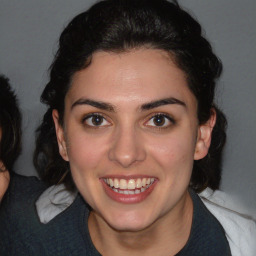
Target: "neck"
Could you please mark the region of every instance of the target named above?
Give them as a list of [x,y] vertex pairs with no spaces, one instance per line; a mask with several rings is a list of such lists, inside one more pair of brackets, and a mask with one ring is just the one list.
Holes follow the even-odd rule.
[[107,224],[103,218],[93,211],[90,214],[88,223],[89,227],[89,231],[93,242],[97,250],[104,256],[120,255],[124,256],[132,254],[137,256],[144,255],[150,256],[153,255],[174,255],[180,251],[185,245],[189,237],[192,223],[193,211],[193,206],[192,199],[187,191],[180,202],[172,209],[167,213],[158,219],[148,227],[142,230],[134,232],[135,231],[117,231]]

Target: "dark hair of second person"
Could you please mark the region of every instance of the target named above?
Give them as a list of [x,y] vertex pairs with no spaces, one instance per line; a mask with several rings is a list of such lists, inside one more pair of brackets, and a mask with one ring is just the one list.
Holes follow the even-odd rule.
[[21,151],[21,114],[19,110],[16,96],[10,86],[8,79],[2,75],[0,75],[0,127],[1,131],[0,146],[0,159],[3,163],[5,170],[12,171],[14,163]]
[[220,163],[222,150],[226,136],[225,130],[226,126],[226,119],[222,112],[215,106],[214,99],[215,83],[222,71],[222,64],[213,52],[210,44],[204,37],[199,23],[191,16],[180,8],[176,1],[170,2],[159,0],[140,1],[132,0],[127,1],[121,0],[100,1],[87,11],[75,17],[67,26],[61,35],[59,42],[59,48],[50,69],[50,80],[42,93],[41,100],[48,108],[41,124],[37,131],[36,149],[34,155],[34,163],[42,179],[50,184],[64,182],[67,188],[71,189],[75,187],[69,170],[69,164],[63,160],[59,153],[54,124],[52,118],[52,110],[56,108],[60,115],[60,122],[63,122],[64,104],[65,96],[71,84],[73,75],[77,72],[89,66],[92,56],[96,51],[117,52],[127,52],[132,49],[140,48],[159,49],[168,52],[176,64],[186,75],[189,87],[197,99],[198,105],[198,116],[199,124],[204,124],[215,110],[217,118],[212,134],[212,142],[207,156],[200,160],[195,160],[190,185],[198,193],[208,186],[216,190],[219,186],[221,175]]

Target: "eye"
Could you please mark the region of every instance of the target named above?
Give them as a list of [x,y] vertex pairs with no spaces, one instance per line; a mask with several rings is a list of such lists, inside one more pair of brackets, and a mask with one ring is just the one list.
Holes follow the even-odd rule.
[[88,126],[94,127],[98,127],[107,126],[111,124],[101,115],[99,114],[91,114],[89,115],[84,118],[83,119],[83,123],[84,123]]
[[152,116],[148,122],[146,122],[146,126],[150,126],[154,127],[165,128],[169,127],[170,125],[175,123],[173,119],[169,116],[165,114],[157,114],[153,116]]

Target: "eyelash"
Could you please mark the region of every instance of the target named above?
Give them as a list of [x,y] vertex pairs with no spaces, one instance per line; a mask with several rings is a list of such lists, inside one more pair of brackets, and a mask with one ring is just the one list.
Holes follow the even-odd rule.
[[[149,120],[145,122],[146,126],[148,126],[152,127],[156,129],[166,129],[175,124],[176,122],[172,117],[167,114],[163,113],[156,113],[152,115],[151,116]],[[155,118],[159,117],[157,118],[161,117],[159,118],[165,118],[164,123],[165,124],[161,126],[153,125],[148,125],[146,124],[153,120]],[[170,123],[166,125],[166,122],[168,122]]]
[[[87,127],[94,128],[98,128],[106,126],[109,126],[110,124],[109,120],[108,122],[107,120],[102,114],[98,113],[93,113],[89,114],[82,118],[82,123],[86,125]],[[109,124],[101,125],[103,124],[96,125],[92,123],[93,122],[91,119],[90,123],[91,122],[91,124],[85,123],[91,118],[97,118],[95,117],[101,118],[104,124],[104,122],[106,122]]]
[[[145,122],[144,123],[145,126],[154,128],[155,129],[166,129],[175,124],[176,123],[174,119],[167,114],[163,113],[155,113],[151,115],[149,119],[147,117],[147,121]],[[112,124],[100,113],[91,113],[82,118],[82,124],[84,124],[88,127],[91,128],[95,128],[95,129],[103,127],[109,126]],[[164,118],[164,124],[159,126],[155,124],[151,125],[147,124],[148,123],[151,121],[153,122],[154,117],[155,118]],[[100,118],[102,122],[98,125],[93,124],[92,118]],[[88,120],[90,120],[90,124],[88,124]],[[108,124],[104,124],[105,121]],[[169,122],[169,124],[166,124],[166,122]],[[102,124],[103,122],[103,126]]]

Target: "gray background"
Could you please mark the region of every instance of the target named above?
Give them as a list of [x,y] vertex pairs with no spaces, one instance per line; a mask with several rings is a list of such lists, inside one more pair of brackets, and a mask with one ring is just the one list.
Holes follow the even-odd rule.
[[[222,184],[221,189],[237,198],[243,207],[244,212],[256,216],[256,111],[256,71],[255,61],[256,57],[256,0],[180,0],[180,4],[190,11],[201,23],[218,56],[222,59],[224,66],[224,71],[217,90],[217,102],[227,116],[229,124],[228,131],[228,139],[224,155]],[[43,105],[39,102],[39,97],[48,78],[47,70],[52,60],[56,48],[59,35],[63,28],[73,16],[84,10],[95,1],[92,0],[0,0],[0,72],[8,76],[18,95],[23,115],[23,151],[15,166],[17,172],[26,175],[36,175],[32,162],[32,154],[34,147],[34,131],[40,122],[44,109]]]

